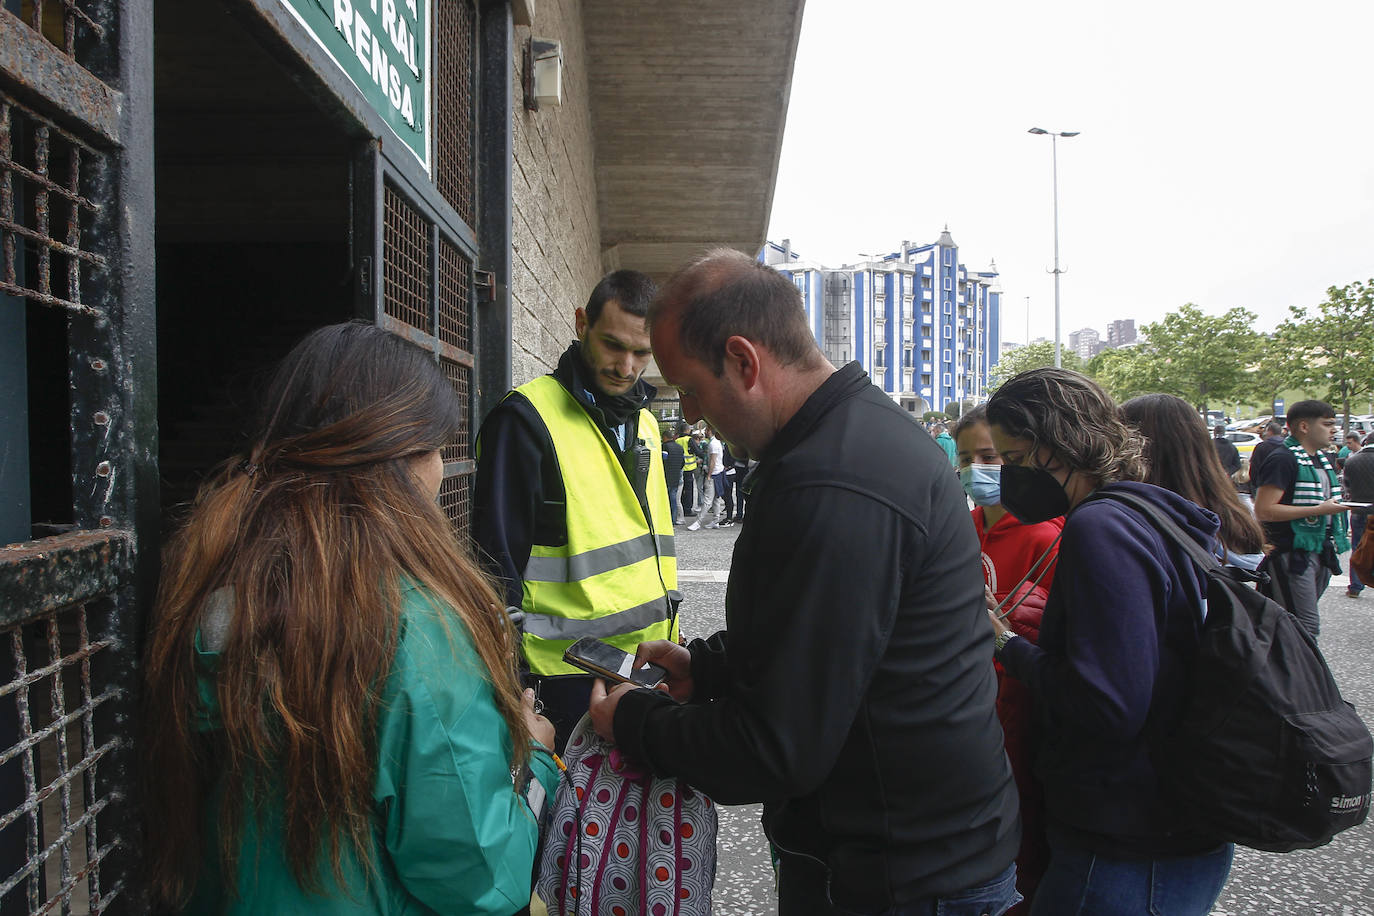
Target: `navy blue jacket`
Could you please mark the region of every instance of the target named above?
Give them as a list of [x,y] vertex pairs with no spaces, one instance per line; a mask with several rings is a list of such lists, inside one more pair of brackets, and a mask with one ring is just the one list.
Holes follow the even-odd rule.
[[[1038,647],[1023,639],[1010,640],[999,658],[1007,671],[1031,687],[1041,730],[1035,770],[1043,782],[1049,820],[1087,848],[1108,855],[1194,854],[1218,845],[1217,839],[1184,833],[1159,794],[1149,754],[1150,741],[1177,723],[1197,648],[1200,627],[1199,610],[1206,583],[1200,570],[1134,510],[1118,502],[1104,499],[1081,502],[1066,518],[1054,581],[1043,616]],[[1171,492],[1146,483],[1108,484],[1102,491],[1127,490],[1150,500],[1207,548],[1212,550],[1219,521],[1214,514]]]

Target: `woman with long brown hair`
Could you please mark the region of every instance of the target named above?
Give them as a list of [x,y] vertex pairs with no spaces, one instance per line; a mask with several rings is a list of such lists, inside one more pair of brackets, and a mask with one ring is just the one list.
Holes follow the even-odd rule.
[[277,370],[247,454],[226,463],[203,488],[183,529],[168,547],[145,667],[143,739],[149,884],[157,905],[194,912],[511,913],[526,905],[539,827],[515,772],[529,772],[549,795],[556,786],[552,725],[533,711],[533,696],[520,690],[515,665],[515,636],[488,583],[458,543],[436,501],[443,470],[439,449],[460,427],[463,408],[432,357],[386,330],[351,322],[318,329],[297,345]]
[[[1146,482],[1178,493],[1197,505],[1212,511],[1220,520],[1219,540],[1237,561],[1252,568],[1258,562],[1264,543],[1262,530],[1253,515],[1239,500],[1234,486],[1225,471],[1200,416],[1185,400],[1169,394],[1149,394],[1130,399],[1121,405],[1122,418],[1145,438]],[[1254,562],[1245,562],[1248,554]]]

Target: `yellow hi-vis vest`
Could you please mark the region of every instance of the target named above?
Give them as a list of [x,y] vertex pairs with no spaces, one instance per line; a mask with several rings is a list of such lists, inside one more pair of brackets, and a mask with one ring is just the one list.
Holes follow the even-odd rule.
[[698,464],[698,460],[691,448],[691,434],[680,437],[675,440],[683,449],[684,453],[684,458],[683,471],[696,471]]
[[523,573],[524,652],[532,673],[539,675],[586,673],[561,661],[564,650],[579,638],[592,635],[633,654],[641,641],[677,638],[678,625],[665,593],[677,587],[677,568],[672,521],[662,463],[658,422],[646,409],[639,412],[638,439],[649,448],[650,466],[646,489],[652,525],[648,523],[632,487],[601,430],[556,378],[545,375],[515,389],[529,400],[545,424],[554,445],[566,496],[566,545],[532,545],[530,559]]

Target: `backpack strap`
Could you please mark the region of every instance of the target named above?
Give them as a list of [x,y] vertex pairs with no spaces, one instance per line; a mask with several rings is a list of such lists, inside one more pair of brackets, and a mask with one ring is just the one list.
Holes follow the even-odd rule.
[[[1055,538],[1019,581],[993,611],[998,620],[1006,620],[1029,596],[1034,588],[1038,587],[1054,563],[1046,562],[1063,537],[1063,528],[1061,527]],[[1033,575],[1035,579],[1031,588],[1021,593],[1019,599],[1009,608],[1003,609],[1008,602],[1017,595],[1021,588]]]

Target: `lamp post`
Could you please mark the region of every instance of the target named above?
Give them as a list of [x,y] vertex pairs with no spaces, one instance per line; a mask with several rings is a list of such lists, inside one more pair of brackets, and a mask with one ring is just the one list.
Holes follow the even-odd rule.
[[1060,279],[1061,270],[1059,264],[1058,209],[1057,182],[1057,139],[1061,137],[1068,138],[1076,136],[1081,132],[1075,131],[1052,132],[1034,126],[1027,132],[1038,135],[1050,135],[1052,143],[1053,211],[1054,215],[1054,267],[1052,271],[1054,278],[1055,316],[1055,368],[1061,367]]

